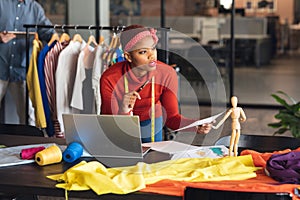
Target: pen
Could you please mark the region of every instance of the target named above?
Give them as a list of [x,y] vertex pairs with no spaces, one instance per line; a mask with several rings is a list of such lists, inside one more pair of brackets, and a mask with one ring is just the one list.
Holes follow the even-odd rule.
[[[147,81],[142,84],[142,85],[135,91],[139,93],[147,84],[149,81],[148,79]],[[130,108],[133,108],[133,105],[131,103],[127,106]],[[134,101],[135,99],[137,97],[134,97]],[[132,95],[137,96],[135,94]]]
[[149,80],[148,80],[136,90],[136,92],[140,92],[149,82]]

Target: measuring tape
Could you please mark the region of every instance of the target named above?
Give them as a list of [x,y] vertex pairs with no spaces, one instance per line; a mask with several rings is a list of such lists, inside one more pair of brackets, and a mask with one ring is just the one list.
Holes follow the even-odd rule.
[[[155,140],[155,80],[154,75],[151,79],[151,142],[154,142]],[[128,82],[128,80],[126,76],[124,74],[124,83],[125,93],[129,93]]]

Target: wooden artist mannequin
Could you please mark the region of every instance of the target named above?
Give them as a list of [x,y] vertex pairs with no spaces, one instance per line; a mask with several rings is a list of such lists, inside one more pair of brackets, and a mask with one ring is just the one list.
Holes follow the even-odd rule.
[[241,107],[237,107],[238,100],[236,96],[233,96],[231,99],[232,108],[229,109],[226,113],[222,120],[215,126],[212,126],[212,128],[217,129],[220,127],[229,116],[231,116],[232,122],[232,132],[230,141],[229,156],[232,156],[232,150],[234,150],[234,156],[237,156],[238,148],[238,143],[240,136],[241,128],[239,120],[242,122],[246,121],[246,116],[242,108]]

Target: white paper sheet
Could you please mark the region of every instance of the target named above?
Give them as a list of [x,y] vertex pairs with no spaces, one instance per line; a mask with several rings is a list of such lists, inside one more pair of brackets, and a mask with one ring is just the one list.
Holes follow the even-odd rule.
[[160,142],[144,143],[141,145],[145,147],[149,147],[153,150],[161,152],[166,153],[172,154],[181,152],[189,150],[193,150],[198,148],[199,147],[188,144],[183,143],[175,141],[162,141]]
[[222,112],[216,115],[206,118],[199,120],[191,124],[184,127],[180,128],[176,130],[171,131],[171,132],[175,132],[190,128],[197,126],[199,126],[207,123],[211,123],[221,115],[225,112],[226,111]]
[[214,146],[203,146],[196,148],[198,149],[190,150],[174,154],[171,159],[188,158],[219,158],[227,156],[229,151],[228,148],[223,145],[218,145]]

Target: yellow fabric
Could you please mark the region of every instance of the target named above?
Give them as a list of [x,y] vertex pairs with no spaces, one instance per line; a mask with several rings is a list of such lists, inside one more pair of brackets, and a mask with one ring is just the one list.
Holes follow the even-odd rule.
[[108,193],[125,194],[145,188],[147,184],[151,184],[159,181],[165,179],[194,182],[229,180],[243,180],[256,177],[255,171],[260,168],[255,167],[251,155],[246,156],[228,157],[214,159],[208,158],[186,158],[175,160],[171,160],[152,164],[140,163],[134,166],[114,168],[106,168],[100,163],[96,161],[87,162],[83,161],[69,169],[63,174],[52,175],[47,177],[53,180],[63,182],[56,185],[56,187],[68,190],[87,190],[91,189],[99,195]]
[[39,81],[38,77],[37,64],[38,55],[40,51],[42,48],[42,44],[40,40],[33,40],[33,47],[28,70],[26,78],[28,89],[29,96],[31,100],[33,107],[34,107],[35,115],[36,126],[42,128],[46,128],[47,125],[44,111],[41,93]]

